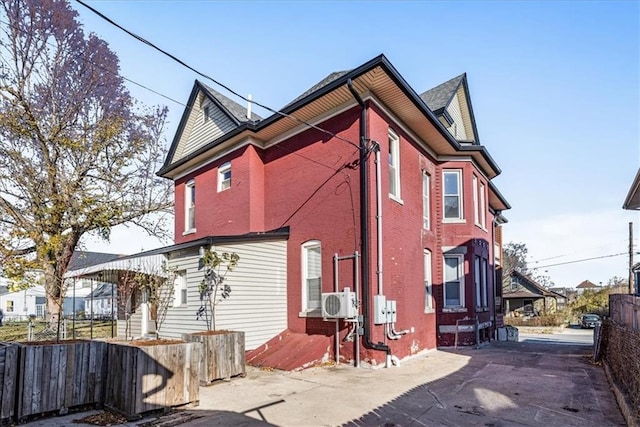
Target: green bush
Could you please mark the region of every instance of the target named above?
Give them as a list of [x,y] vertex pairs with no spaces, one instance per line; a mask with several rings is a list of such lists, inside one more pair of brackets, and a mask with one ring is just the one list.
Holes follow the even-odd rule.
[[539,316],[529,317],[509,317],[504,319],[504,323],[508,325],[515,326],[540,326],[544,327],[559,326],[565,325],[567,321],[564,314],[555,313],[557,314],[551,314]]

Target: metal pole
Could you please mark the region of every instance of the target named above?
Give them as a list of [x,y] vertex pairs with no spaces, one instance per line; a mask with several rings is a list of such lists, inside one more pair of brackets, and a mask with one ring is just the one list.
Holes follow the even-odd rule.
[[113,279],[112,277],[111,290],[111,336],[113,339],[114,335],[114,320],[115,322],[114,315],[114,311],[116,300],[116,296],[115,296]]
[[73,280],[73,288],[72,309],[72,331],[73,329],[72,336],[74,340],[75,338],[75,331],[76,333],[75,327],[76,307],[76,277],[74,277]]
[[93,295],[94,283],[94,279],[95,278],[91,277],[91,285],[90,312],[90,339],[93,339]]
[[628,289],[628,293],[631,294],[633,293],[633,222],[629,222],[629,268]]

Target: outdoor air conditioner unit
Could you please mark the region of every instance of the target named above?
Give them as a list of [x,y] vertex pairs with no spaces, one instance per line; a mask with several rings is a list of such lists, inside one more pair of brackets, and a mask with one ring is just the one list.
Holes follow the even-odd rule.
[[343,292],[322,293],[322,315],[324,319],[329,318],[333,319],[340,318],[355,318],[357,315],[357,300],[355,292],[351,292],[349,288],[345,288]]

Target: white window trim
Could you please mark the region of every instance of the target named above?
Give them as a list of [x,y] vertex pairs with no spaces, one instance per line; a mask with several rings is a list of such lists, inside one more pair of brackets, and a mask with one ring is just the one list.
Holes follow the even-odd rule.
[[480,213],[479,211],[480,217],[480,227],[484,230],[486,231],[486,206],[485,185],[482,183],[480,183],[479,188],[479,199]]
[[393,166],[389,163],[389,174],[393,173],[395,184],[396,182],[395,188],[392,188],[390,179],[389,186],[389,197],[394,200],[400,203],[403,203],[401,196],[400,171],[401,166],[400,161],[400,140],[397,134],[390,127],[388,130],[389,149],[393,162]]
[[[448,309],[455,308],[465,308],[465,290],[464,281],[465,277],[464,272],[464,255],[460,254],[453,254],[449,255],[443,255],[443,306]],[[446,288],[446,258],[458,258],[458,276],[460,299],[460,305],[447,305]]]
[[488,263],[487,259],[483,258],[481,260],[481,274],[482,296],[482,303],[483,308],[488,309],[489,304],[488,303]]
[[474,174],[472,178],[473,200],[474,222],[475,226],[481,226],[480,223],[480,218],[479,214],[480,208],[478,198],[478,179]]
[[[176,271],[174,282],[174,296],[173,307],[182,307],[187,306],[188,298],[186,294],[187,289],[186,270]],[[184,301],[182,299],[183,295],[185,296]],[[185,291],[184,295],[183,291]]]
[[205,105],[202,110],[203,114],[203,123],[207,123],[210,119],[210,107],[209,105]]
[[423,185],[423,228],[429,231],[430,227],[430,178],[429,174],[425,171],[423,171],[422,181]]
[[[218,167],[217,182],[217,191],[220,192],[227,190],[231,188],[231,174],[228,180],[225,180],[224,176],[227,172],[231,173],[231,162],[227,162]],[[228,186],[224,186],[224,182],[228,182]]]
[[434,311],[433,289],[432,274],[432,260],[431,251],[425,248],[424,253],[424,278],[425,300],[425,313],[429,313]]
[[474,256],[474,274],[475,296],[475,305],[477,309],[483,307],[482,302],[483,298],[482,293],[481,266],[481,256]]
[[[195,223],[195,202],[192,198],[192,188],[195,188],[195,180],[192,179],[185,184],[185,192],[184,201],[185,205],[184,218],[184,228],[185,230],[183,234],[188,234],[196,232]],[[191,226],[190,221],[190,209],[193,209],[193,215],[194,217],[193,226]]]
[[[442,180],[443,210],[443,222],[448,223],[461,223],[465,222],[464,215],[463,190],[462,173],[462,169],[447,169],[443,171]],[[458,191],[457,195],[459,200],[459,213],[458,217],[454,218],[446,218],[446,208],[445,199],[447,195],[445,191],[445,178],[447,174],[456,174],[458,179]]]
[[321,242],[318,240],[311,240],[302,244],[301,249],[301,276],[302,280],[301,284],[302,290],[302,299],[301,303],[302,311],[301,315],[305,315],[302,313],[307,313],[321,310],[321,298],[317,307],[309,307],[308,294],[307,288],[308,286],[307,282],[308,278],[308,266],[307,262],[308,256],[308,250],[316,247],[320,248],[320,263],[321,267],[320,272],[320,293],[322,293],[322,251]]

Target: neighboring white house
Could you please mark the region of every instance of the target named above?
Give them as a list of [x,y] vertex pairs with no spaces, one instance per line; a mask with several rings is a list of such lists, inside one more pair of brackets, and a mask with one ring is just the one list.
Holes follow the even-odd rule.
[[117,315],[117,288],[115,283],[102,282],[98,282],[94,290],[84,297],[84,310],[86,318],[99,319],[115,319]]
[[46,302],[46,295],[43,286],[37,286],[24,290],[13,292],[8,290],[10,282],[4,278],[0,278],[0,308],[3,312],[3,322],[12,321],[28,320],[29,315],[34,315],[38,317],[44,317]]
[[[34,315],[38,318],[44,318],[46,314],[46,291],[42,285],[36,285],[27,289],[16,291],[9,291],[10,280],[0,277],[0,307],[5,315],[3,321],[13,321],[28,320],[29,316]],[[63,316],[71,317],[85,311],[85,299],[98,284],[93,278],[71,278],[66,281],[66,292],[63,301]],[[97,263],[101,263],[118,258],[120,255],[114,254],[80,251],[75,251],[68,271],[84,270]]]

